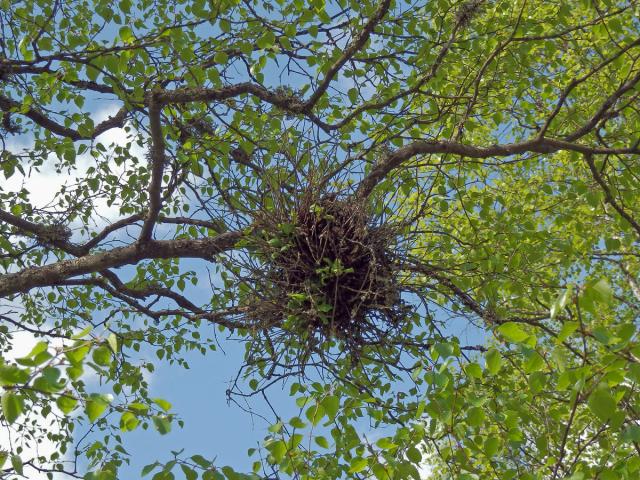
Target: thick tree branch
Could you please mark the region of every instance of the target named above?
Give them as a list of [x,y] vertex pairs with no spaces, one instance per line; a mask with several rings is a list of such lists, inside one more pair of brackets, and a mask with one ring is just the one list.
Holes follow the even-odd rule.
[[37,242],[43,245],[49,245],[75,256],[80,256],[86,253],[83,247],[70,242],[71,231],[65,225],[59,224],[40,224],[29,221],[16,216],[6,211],[0,210],[0,221],[9,224],[16,228],[16,234],[30,236],[34,237]]
[[453,154],[471,158],[506,157],[526,153],[554,153],[562,150],[579,152],[585,154],[640,154],[640,147],[618,149],[596,148],[560,140],[545,138],[536,139],[517,143],[494,145],[482,147],[462,143],[439,140],[417,141],[394,151],[375,166],[371,171],[360,183],[357,189],[357,196],[362,197],[368,196],[376,185],[381,181],[393,170],[417,155],[428,154]]
[[157,102],[152,92],[148,97],[149,115],[149,119],[151,135],[151,151],[149,157],[151,176],[148,192],[149,202],[149,208],[142,229],[139,239],[142,243],[151,239],[154,227],[162,205],[161,188],[164,169],[166,163],[165,146],[160,116],[161,116],[162,105]]
[[304,105],[299,99],[294,96],[272,92],[259,85],[248,82],[237,84],[215,89],[201,88],[183,88],[172,90],[158,90],[154,95],[158,105],[183,104],[198,101],[211,102],[225,100],[247,94],[251,94],[264,101],[292,113],[302,113]]
[[112,268],[116,268],[149,259],[172,258],[197,258],[210,259],[217,254],[232,249],[243,235],[239,232],[228,232],[215,237],[200,239],[183,239],[163,241],[150,241],[113,249],[108,251],[69,260],[65,260],[48,265],[29,268],[21,271],[0,276],[0,298],[21,292],[25,292],[35,287],[54,286],[69,278],[80,275],[99,272]]
[[[69,138],[74,141],[94,139],[103,133],[113,128],[121,128],[124,124],[128,112],[125,108],[121,108],[113,117],[110,117],[97,125],[89,135],[82,135],[76,130],[63,126],[50,118],[35,108],[29,108],[26,112],[22,113],[36,124],[57,135]],[[14,110],[20,111],[22,105],[18,102],[0,94],[0,110],[7,112]]]

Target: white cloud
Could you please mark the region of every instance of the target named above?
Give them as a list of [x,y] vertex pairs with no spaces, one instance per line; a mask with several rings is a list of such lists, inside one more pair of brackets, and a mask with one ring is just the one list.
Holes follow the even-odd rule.
[[432,465],[431,465],[427,462],[423,460],[423,461],[418,467],[418,471],[421,479],[423,480],[427,480],[432,477],[431,476],[433,472],[433,470]]

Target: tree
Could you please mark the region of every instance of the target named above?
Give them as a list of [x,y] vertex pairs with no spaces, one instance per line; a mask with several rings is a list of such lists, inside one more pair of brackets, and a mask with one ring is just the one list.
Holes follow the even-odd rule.
[[[640,206],[638,184],[640,137],[638,5],[637,1],[360,1],[120,0],[2,0],[0,68],[3,153],[0,192],[0,320],[2,425],[11,441],[0,452],[1,478],[19,476],[28,469],[94,479],[115,478],[126,457],[126,432],[153,425],[162,435],[179,419],[167,400],[151,398],[143,372],[162,362],[182,363],[190,350],[216,356],[217,333],[244,341],[247,355],[229,396],[267,397],[272,386],[286,383],[302,414],[291,419],[276,416],[251,472],[239,473],[195,454],[148,466],[157,478],[235,478],[632,479],[640,472],[640,346],[638,342]],[[10,353],[21,331],[37,337],[31,353],[17,359]],[[42,172],[55,172],[63,178],[53,198],[42,199]],[[52,455],[34,456],[27,447],[46,435],[60,447]],[[93,371],[111,391],[95,391],[85,379]],[[363,417],[381,434],[374,442],[359,429]],[[158,362],[141,362],[140,351],[155,352]],[[96,441],[76,443],[88,428]],[[95,112],[106,105],[112,114],[96,119]]]

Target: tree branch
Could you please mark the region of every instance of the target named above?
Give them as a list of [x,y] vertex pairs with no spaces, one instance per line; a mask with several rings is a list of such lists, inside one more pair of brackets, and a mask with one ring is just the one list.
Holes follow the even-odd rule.
[[363,198],[368,196],[376,185],[381,181],[393,170],[417,155],[426,154],[453,154],[473,158],[506,157],[526,153],[554,153],[562,150],[579,152],[585,154],[640,154],[640,147],[617,149],[597,148],[555,139],[543,138],[536,139],[517,143],[494,145],[486,147],[481,147],[455,142],[440,140],[417,141],[394,151],[375,166],[371,171],[360,183],[357,189],[357,196]]
[[82,249],[68,241],[68,237],[70,236],[70,232],[67,233],[65,225],[51,225],[34,223],[16,216],[10,213],[0,209],[0,221],[11,225],[17,229],[17,234],[30,235],[36,238],[40,243],[49,244],[77,256],[82,253]]
[[148,97],[149,117],[151,136],[151,151],[149,157],[151,172],[151,177],[148,191],[149,201],[149,209],[140,234],[139,241],[144,243],[152,238],[153,229],[162,205],[161,192],[162,180],[164,169],[166,162],[164,140],[160,115],[163,106],[156,101],[154,93],[151,93]]
[[[56,122],[38,110],[30,107],[27,111],[22,113],[36,124],[57,135],[69,138],[74,141],[94,139],[104,132],[113,128],[121,128],[124,124],[128,112],[125,108],[121,108],[113,117],[110,117],[97,125],[89,135],[82,135],[76,130],[64,126]],[[0,94],[0,110],[7,112],[14,110],[20,111],[22,105],[18,102]]]
[[92,273],[100,272],[111,268],[115,268],[149,259],[172,258],[197,258],[210,259],[215,255],[233,248],[242,236],[242,232],[228,232],[215,237],[199,239],[184,239],[161,241],[150,241],[113,249],[108,251],[73,259],[60,261],[49,265],[29,268],[21,271],[0,276],[0,298],[26,291],[36,287],[53,286],[58,285],[67,278]]
[[632,227],[636,231],[639,236],[640,234],[640,225],[625,209],[622,205],[618,203],[604,179],[596,167],[591,154],[587,153],[584,156],[594,179],[601,188],[605,196],[605,201],[611,205]]
[[362,30],[345,49],[343,53],[340,57],[328,70],[324,78],[312,95],[304,104],[303,111],[310,111],[326,91],[332,81],[339,71],[349,59],[363,47],[368,40],[376,25],[381,21],[388,11],[390,6],[391,0],[383,0],[374,14],[365,25]]

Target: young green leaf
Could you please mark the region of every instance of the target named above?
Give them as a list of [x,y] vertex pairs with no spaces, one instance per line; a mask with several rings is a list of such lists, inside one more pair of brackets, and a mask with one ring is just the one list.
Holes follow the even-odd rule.
[[23,463],[21,457],[15,454],[11,456],[11,464],[13,468],[14,471],[19,475],[24,475],[23,467]]
[[154,425],[157,431],[162,435],[169,433],[171,429],[171,422],[169,418],[165,416],[153,416],[152,419]]
[[1,401],[2,411],[6,421],[10,424],[14,423],[19,416],[23,413],[24,409],[24,401],[21,395],[17,394],[12,391],[6,391],[2,396]]
[[599,387],[589,396],[588,405],[591,410],[600,420],[604,422],[610,419],[616,412],[617,404],[610,392],[606,387]]
[[61,394],[56,401],[56,404],[65,415],[67,415],[73,411],[77,407],[78,400],[69,394]]
[[95,394],[95,393],[90,395],[86,402],[85,407],[85,412],[87,416],[91,422],[95,422],[105,411],[109,405],[113,398],[109,395],[99,394]]
[[512,322],[507,322],[500,325],[497,329],[498,332],[510,342],[518,343],[522,342],[528,338],[529,334],[525,331],[522,328],[518,323]]

